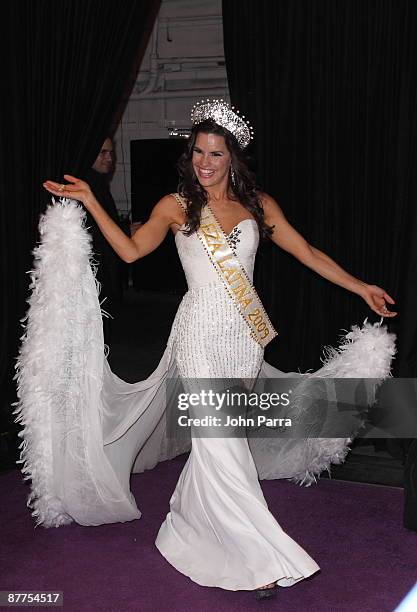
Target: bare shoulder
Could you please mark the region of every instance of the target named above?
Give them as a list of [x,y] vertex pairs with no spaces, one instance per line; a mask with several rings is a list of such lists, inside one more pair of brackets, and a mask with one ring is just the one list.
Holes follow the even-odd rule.
[[155,212],[159,214],[168,214],[172,212],[178,208],[178,204],[176,200],[172,194],[167,194],[160,199],[155,205],[152,212]]
[[176,223],[178,219],[182,219],[183,216],[181,208],[178,202],[172,194],[167,194],[160,199],[156,204],[153,209],[151,215],[153,217],[157,216],[160,217],[164,217],[170,223]]
[[276,216],[284,217],[283,211],[277,201],[273,197],[266,193],[261,193],[261,197],[260,197],[265,216],[265,220],[272,216],[273,217],[278,217]]

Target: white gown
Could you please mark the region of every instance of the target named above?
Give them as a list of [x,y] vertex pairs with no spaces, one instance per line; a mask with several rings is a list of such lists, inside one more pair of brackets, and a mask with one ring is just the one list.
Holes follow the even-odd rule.
[[[317,571],[319,567],[308,554],[285,533],[269,511],[261,489],[255,464],[246,438],[215,438],[193,437],[191,451],[170,502],[170,511],[158,534],[156,544],[159,550],[172,565],[199,584],[234,590],[255,588],[275,580],[286,586]],[[209,378],[257,378],[263,359],[263,349],[252,338],[248,327],[227,294],[197,235],[185,236],[180,230],[176,235],[176,244],[186,276],[189,289],[179,308],[173,332],[175,336],[175,358],[180,376],[186,379]],[[240,232],[236,246],[237,254],[251,280],[258,243],[258,227],[254,220],[244,220],[237,226]]]
[[[18,362],[19,405],[16,413],[23,426],[22,471],[33,481],[29,502],[37,521],[47,527],[75,521],[86,526],[133,519],[141,517],[129,485],[131,471],[140,472],[190,449],[190,439],[167,436],[167,415],[172,397],[166,395],[166,383],[186,378],[270,378],[287,376],[263,361],[263,350],[251,337],[247,325],[228,296],[196,233],[187,237],[179,230],[175,239],[189,288],[179,307],[165,351],[156,370],[143,382],[128,384],[112,373],[104,356],[100,308],[90,262],[91,254],[88,236],[82,225],[83,211],[70,200],[49,208],[40,225],[42,244],[36,249],[27,327]],[[285,533],[269,511],[257,478],[290,478],[309,483],[332,463],[343,462],[351,438],[290,440],[247,438],[192,438],[192,449],[171,499],[170,510],[158,534],[156,546],[173,566],[199,584],[233,590],[254,589],[273,580],[286,587],[320,569],[313,559]],[[301,377],[371,377],[379,380],[389,375],[390,363],[395,350],[393,336],[380,327],[367,324],[353,330],[318,372]],[[247,218],[235,228],[237,256],[251,279],[259,237],[256,222]],[[368,401],[372,403],[376,380],[369,381]],[[304,416],[302,405],[296,409]]]

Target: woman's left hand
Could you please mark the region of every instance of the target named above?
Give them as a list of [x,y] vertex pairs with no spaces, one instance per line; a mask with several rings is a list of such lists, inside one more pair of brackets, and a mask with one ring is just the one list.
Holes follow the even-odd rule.
[[87,183],[71,175],[65,174],[64,177],[68,184],[62,184],[49,180],[48,180],[43,183],[43,187],[49,192],[56,196],[66,198],[74,199],[83,203],[87,210],[89,210],[90,202],[95,200],[91,190]]
[[383,317],[389,317],[391,318],[397,315],[397,312],[389,311],[387,307],[387,303],[392,305],[396,302],[381,288],[375,285],[365,285],[360,292],[361,296],[372,310],[379,315]]

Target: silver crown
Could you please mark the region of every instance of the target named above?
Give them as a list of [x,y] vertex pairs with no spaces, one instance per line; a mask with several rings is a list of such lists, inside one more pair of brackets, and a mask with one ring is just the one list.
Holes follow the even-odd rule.
[[236,138],[241,148],[245,148],[253,137],[253,130],[248,121],[245,120],[245,116],[240,116],[239,111],[222,99],[204,99],[194,104],[191,113],[191,121],[193,125],[196,125],[210,119],[233,134]]

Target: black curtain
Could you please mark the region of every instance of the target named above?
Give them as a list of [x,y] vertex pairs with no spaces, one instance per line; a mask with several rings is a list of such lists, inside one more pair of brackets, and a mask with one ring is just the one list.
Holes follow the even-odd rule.
[[[232,102],[250,119],[255,129],[253,151],[258,167],[258,175],[265,190],[277,199],[289,220],[313,245],[327,253],[355,276],[381,286],[396,299],[400,317],[388,325],[400,337],[396,372],[403,376],[415,376],[417,368],[417,239],[416,217],[417,185],[417,6],[414,0],[320,0],[223,0],[224,41],[227,71]],[[266,247],[258,259],[256,283],[281,336],[270,347],[267,358],[284,370],[317,368],[322,345],[337,343],[339,331],[366,319],[377,320],[362,300],[318,277],[279,249]]]
[[48,178],[61,181],[64,171],[76,175],[91,166],[116,116],[120,114],[120,106],[133,82],[160,4],[159,0],[108,2],[104,0],[9,0],[2,4],[2,37],[7,50],[2,56],[2,79],[4,90],[2,101],[0,182],[1,189],[0,224],[0,265],[2,282],[0,324],[2,408],[10,394],[14,360],[18,347],[18,338],[21,333],[19,321],[26,309],[25,303],[28,293],[28,277],[26,273],[31,267],[31,252],[36,242],[38,219],[50,198],[42,188],[42,182]]

